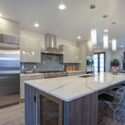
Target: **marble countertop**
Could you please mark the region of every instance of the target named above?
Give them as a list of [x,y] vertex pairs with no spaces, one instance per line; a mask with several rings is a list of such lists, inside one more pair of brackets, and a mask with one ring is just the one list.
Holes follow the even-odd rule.
[[34,87],[40,90],[58,98],[67,102],[70,101],[74,100],[79,98],[93,93],[98,91],[109,87],[125,81],[125,74],[112,75],[112,73],[102,73],[98,74],[93,75],[95,76],[84,78],[79,76],[82,76],[80,75],[75,76],[61,77],[55,78],[43,79],[27,81],[25,81],[25,83]]

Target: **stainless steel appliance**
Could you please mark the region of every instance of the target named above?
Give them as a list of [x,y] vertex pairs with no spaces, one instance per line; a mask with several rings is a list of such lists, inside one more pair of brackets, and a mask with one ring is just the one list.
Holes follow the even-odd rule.
[[[18,103],[20,99],[20,56],[19,45],[12,43],[8,43],[4,42],[5,38],[3,39],[4,38],[0,38],[1,41],[1,39],[3,40],[2,47],[0,43],[0,108],[6,106],[13,104]],[[13,40],[10,38],[14,38],[10,36],[7,36],[8,40]],[[5,37],[5,35],[0,35],[0,37],[4,36]]]
[[57,71],[53,72],[55,71],[52,71],[44,73],[44,78],[48,78],[59,77],[67,76],[67,72],[59,71]]
[[45,34],[45,50],[42,50],[42,53],[57,54],[61,54],[61,55],[65,53],[61,50],[61,49],[57,47],[57,40],[56,35],[49,34]]

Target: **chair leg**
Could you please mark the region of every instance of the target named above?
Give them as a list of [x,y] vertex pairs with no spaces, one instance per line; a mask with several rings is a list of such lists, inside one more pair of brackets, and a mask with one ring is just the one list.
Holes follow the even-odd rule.
[[113,116],[115,123],[116,121],[116,111],[113,110]]

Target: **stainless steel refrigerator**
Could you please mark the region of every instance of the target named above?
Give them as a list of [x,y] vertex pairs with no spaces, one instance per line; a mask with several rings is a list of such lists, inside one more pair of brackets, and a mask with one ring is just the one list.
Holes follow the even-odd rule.
[[[8,43],[15,40],[15,37],[5,35],[1,35],[0,33],[0,108],[3,107],[14,104],[18,103],[20,99],[20,56],[19,45],[12,42],[13,43]],[[4,40],[3,38],[4,36]]]

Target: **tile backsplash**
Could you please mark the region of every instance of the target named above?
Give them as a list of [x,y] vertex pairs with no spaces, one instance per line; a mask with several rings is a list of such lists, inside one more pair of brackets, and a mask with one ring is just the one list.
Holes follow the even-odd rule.
[[34,70],[37,72],[52,71],[63,71],[64,70],[63,65],[59,64],[49,64],[35,63],[21,63],[21,72],[24,72],[28,70]]
[[37,72],[52,71],[64,71],[64,68],[62,63],[61,65],[62,59],[63,57],[61,55],[49,54],[41,54],[41,63],[21,63],[21,72],[24,72],[28,70],[33,70]]

